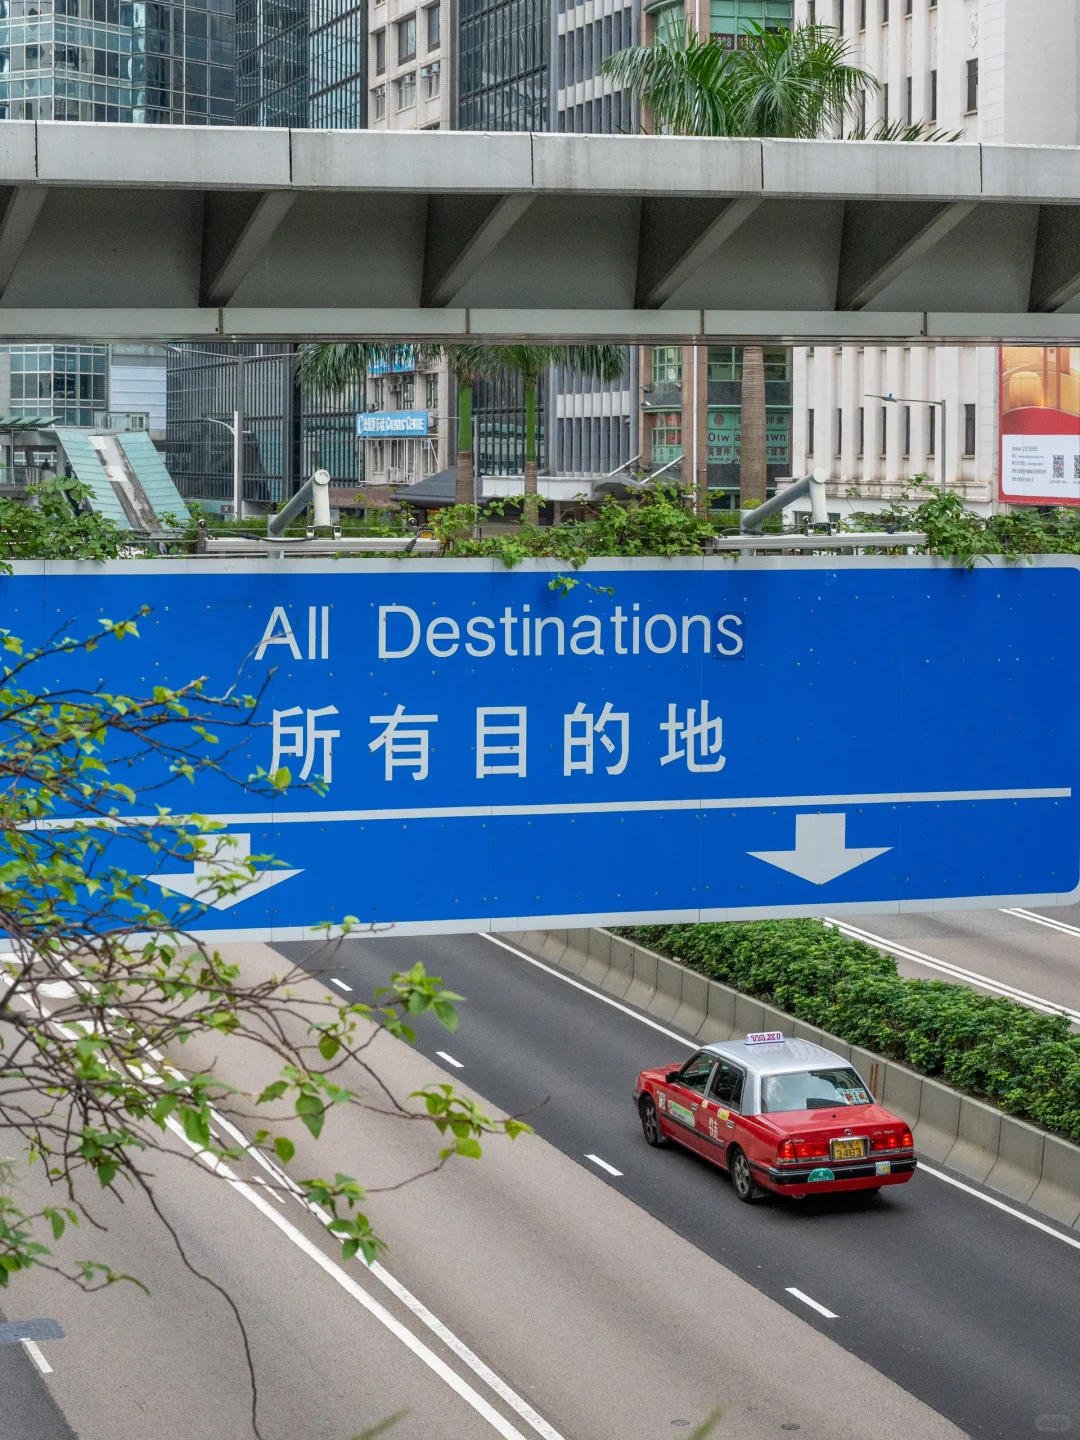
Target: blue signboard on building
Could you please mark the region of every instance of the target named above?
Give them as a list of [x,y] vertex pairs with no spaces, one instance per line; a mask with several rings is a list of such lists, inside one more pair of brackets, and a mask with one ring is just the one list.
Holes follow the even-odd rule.
[[[926,559],[595,561],[556,584],[554,563],[427,560],[112,562],[103,567],[21,563],[0,583],[1,625],[33,642],[70,620],[77,635],[150,605],[139,639],[56,661],[54,683],[91,682],[124,694],[208,674],[207,691],[263,691],[257,718],[226,775],[173,785],[153,801],[218,817],[236,854],[274,855],[280,863],[210,914],[199,928],[238,938],[298,938],[347,914],[403,933],[1073,902],[1080,885],[1080,701],[1076,665],[1080,572],[1071,557],[1037,557],[1034,564],[963,569]],[[248,774],[286,766],[295,784],[272,802],[244,788]],[[173,870],[159,879],[175,892],[197,890],[199,877]]]
[[358,413],[356,417],[356,434],[358,438],[369,438],[427,436],[429,432],[429,417],[427,410],[401,410],[385,412],[374,411]]

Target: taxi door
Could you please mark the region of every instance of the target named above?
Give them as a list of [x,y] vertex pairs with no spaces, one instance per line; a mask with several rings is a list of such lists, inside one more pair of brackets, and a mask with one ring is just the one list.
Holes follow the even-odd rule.
[[704,1148],[700,1137],[698,1116],[717,1057],[709,1052],[698,1052],[680,1070],[676,1080],[659,1087],[658,1110],[661,1127],[665,1133],[692,1149],[704,1153]]
[[715,1163],[726,1166],[728,1145],[739,1139],[738,1133],[741,1116],[741,1105],[745,1082],[745,1071],[733,1062],[721,1057],[698,1113],[699,1149]]

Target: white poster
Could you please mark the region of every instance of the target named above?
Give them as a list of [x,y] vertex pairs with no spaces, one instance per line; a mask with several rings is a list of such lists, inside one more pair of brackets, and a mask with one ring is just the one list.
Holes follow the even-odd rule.
[[1002,435],[1002,463],[1001,486],[1002,498],[1043,499],[1050,503],[1057,501],[1080,502],[1080,435],[1007,434]]

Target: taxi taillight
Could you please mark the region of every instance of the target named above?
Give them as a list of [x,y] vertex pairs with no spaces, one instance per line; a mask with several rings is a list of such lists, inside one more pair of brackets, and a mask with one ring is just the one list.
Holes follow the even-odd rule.
[[887,1132],[871,1138],[871,1150],[875,1152],[910,1149],[914,1148],[913,1136],[910,1128],[904,1127],[901,1132],[893,1131]]
[[786,1139],[779,1144],[777,1154],[778,1161],[789,1162],[808,1160],[826,1157],[830,1154],[829,1142],[825,1140],[796,1140]]
[[914,1143],[912,1131],[907,1127],[902,1132],[900,1145],[902,1149],[914,1149]]
[[777,1160],[780,1162],[792,1162],[797,1158],[793,1141],[789,1139],[785,1139],[779,1144],[777,1152]]

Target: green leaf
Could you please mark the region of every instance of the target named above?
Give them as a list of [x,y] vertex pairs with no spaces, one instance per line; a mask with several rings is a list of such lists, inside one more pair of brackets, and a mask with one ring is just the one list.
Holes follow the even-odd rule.
[[286,1165],[293,1159],[295,1152],[295,1147],[292,1141],[286,1137],[282,1136],[277,1136],[274,1140],[274,1149],[279,1160]]

